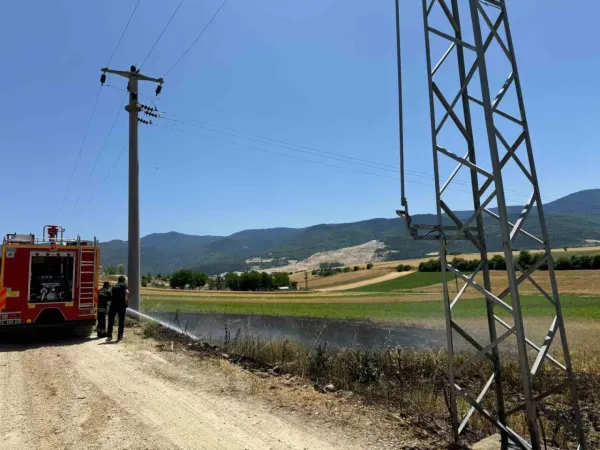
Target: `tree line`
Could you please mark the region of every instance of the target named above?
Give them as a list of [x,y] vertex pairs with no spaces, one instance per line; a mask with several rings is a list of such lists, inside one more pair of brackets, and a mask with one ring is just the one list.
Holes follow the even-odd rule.
[[[600,254],[594,255],[580,255],[562,256],[557,258],[554,263],[554,270],[600,270]],[[526,270],[535,265],[546,256],[543,252],[532,253],[523,249],[515,259],[515,262],[522,268]],[[476,270],[481,261],[478,259],[467,260],[456,256],[448,263],[461,272],[472,272]],[[421,272],[441,272],[441,264],[439,259],[432,259],[420,263],[418,269]],[[490,270],[506,270],[506,262],[504,256],[500,255],[494,255],[489,261],[489,266]],[[547,270],[549,265],[545,262],[538,267],[542,270]]]
[[[327,262],[323,263],[320,263],[319,268],[311,271],[313,276],[318,276],[325,277],[341,273],[347,273],[352,271],[356,272],[362,269],[360,266],[356,265],[352,268],[348,267],[350,266],[343,267],[343,264],[336,262]],[[371,263],[366,264],[366,269],[369,270],[373,268],[373,264]]]
[[297,287],[297,282],[291,281],[288,273],[284,272],[280,272],[269,274],[265,272],[250,271],[239,274],[232,272],[228,273],[224,276],[217,276],[211,279],[205,272],[197,272],[190,270],[180,270],[173,273],[170,277],[170,287],[176,289],[194,289],[207,287],[212,290],[223,290],[228,289],[234,291],[268,291],[288,286],[293,287]]

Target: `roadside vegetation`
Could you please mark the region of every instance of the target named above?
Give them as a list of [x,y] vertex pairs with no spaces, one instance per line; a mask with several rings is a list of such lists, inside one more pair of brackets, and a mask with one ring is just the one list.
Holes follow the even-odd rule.
[[[347,397],[355,396],[361,401],[387,410],[389,419],[418,428],[426,439],[442,441],[449,439],[449,431],[446,384],[447,356],[446,351],[420,350],[391,346],[369,349],[333,348],[318,339],[309,347],[292,340],[264,338],[241,334],[239,330],[226,328],[225,337],[218,344],[195,341],[152,323],[145,323],[143,332],[144,336],[167,342],[179,342],[185,350],[196,352],[197,356],[225,359],[248,370],[311,385],[323,394]],[[600,365],[597,360],[592,364],[585,355],[575,353],[575,362],[580,374],[580,398],[589,444],[594,448],[600,446],[600,431],[596,425],[600,420],[600,412],[596,406],[600,398]],[[507,408],[514,406],[520,401],[521,380],[515,354],[503,354],[503,368]],[[461,374],[460,382],[470,391],[477,392],[489,375],[490,365],[482,363],[472,364]],[[552,427],[542,418],[547,444],[562,448],[574,440],[565,425]],[[486,421],[475,414],[463,440],[472,443],[495,431]],[[537,388],[544,391],[557,385],[564,374],[547,363],[536,380]],[[558,410],[568,407],[569,396],[565,394],[554,396],[551,408]],[[509,423],[518,432],[526,432],[524,416],[516,414]],[[461,353],[456,356],[458,365],[467,360],[471,354]],[[468,410],[467,403],[459,403],[462,414]],[[173,322],[178,323],[179,319],[175,314]]]

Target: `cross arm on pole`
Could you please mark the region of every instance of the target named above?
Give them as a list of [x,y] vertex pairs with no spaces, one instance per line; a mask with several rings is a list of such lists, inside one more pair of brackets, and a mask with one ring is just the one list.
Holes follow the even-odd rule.
[[[164,78],[155,78],[144,75],[134,70],[126,71],[110,69],[106,67],[101,69],[102,73],[107,73],[114,74],[128,78],[136,77],[138,80],[156,82],[154,83],[164,84]],[[131,67],[134,69],[134,66]]]

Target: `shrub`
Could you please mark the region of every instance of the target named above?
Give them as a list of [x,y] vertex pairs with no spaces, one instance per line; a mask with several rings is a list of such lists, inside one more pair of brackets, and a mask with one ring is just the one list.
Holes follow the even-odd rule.
[[591,270],[593,267],[593,258],[589,255],[581,255],[579,260],[580,262],[580,270]]
[[421,262],[419,265],[418,270],[422,272],[440,272],[441,270],[441,264],[439,259],[431,259],[425,262]]
[[351,271],[350,267],[345,267],[343,270],[344,273],[347,273]]
[[411,265],[404,265],[404,271],[410,271],[414,269]]
[[146,338],[157,338],[161,329],[161,325],[157,322],[152,320],[150,321],[144,322],[143,327],[143,337]]
[[555,266],[556,270],[572,270],[572,264],[571,260],[567,257],[560,257],[555,261]]
[[354,266],[353,268],[353,272],[354,270],[355,272],[360,270],[360,267],[358,266]]
[[373,268],[373,264],[372,263],[368,263],[366,267],[368,271],[369,270]]
[[397,272],[403,272],[404,270],[404,265],[401,264],[397,266],[396,269]]
[[490,270],[506,270],[506,263],[505,258],[501,255],[495,255],[491,258],[490,263]]
[[526,250],[522,250],[516,260],[517,263],[525,270],[527,270],[532,264],[532,256],[530,252]]
[[471,272],[475,271],[480,262],[481,261],[477,259],[473,260],[466,260],[462,258],[456,257],[449,263],[458,270],[462,272]]
[[597,270],[600,269],[600,254],[595,254],[593,258],[593,269]]

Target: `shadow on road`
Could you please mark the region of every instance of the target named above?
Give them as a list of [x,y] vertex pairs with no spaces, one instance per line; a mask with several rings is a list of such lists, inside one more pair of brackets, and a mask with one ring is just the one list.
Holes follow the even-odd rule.
[[94,340],[99,340],[95,337],[77,335],[73,330],[55,328],[53,329],[27,330],[13,330],[0,332],[0,353],[24,351],[37,348],[46,347],[72,345],[77,345]]

